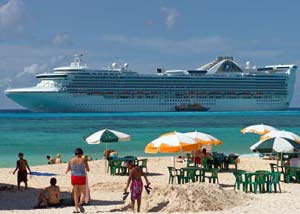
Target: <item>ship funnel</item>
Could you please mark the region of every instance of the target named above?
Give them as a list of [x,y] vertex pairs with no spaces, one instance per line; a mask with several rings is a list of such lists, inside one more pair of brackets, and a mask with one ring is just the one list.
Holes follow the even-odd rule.
[[246,63],[246,67],[244,68],[249,69],[251,68],[250,65],[250,61],[247,61]]
[[112,62],[112,67],[113,69],[117,69],[118,67],[118,65],[115,61],[113,64]]
[[123,67],[124,69],[128,69],[129,65],[128,63],[124,63]]

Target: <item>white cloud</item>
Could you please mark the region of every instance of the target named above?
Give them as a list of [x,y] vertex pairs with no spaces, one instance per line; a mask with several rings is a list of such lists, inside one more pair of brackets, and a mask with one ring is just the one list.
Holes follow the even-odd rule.
[[57,33],[54,37],[52,41],[52,44],[58,46],[68,46],[72,45],[72,41],[69,35],[62,33]]
[[24,16],[25,18],[25,9],[24,4],[22,0],[9,0],[6,4],[0,5],[0,30],[3,31],[10,30],[17,31],[22,30],[23,26]]
[[0,87],[9,87],[11,82],[12,82],[12,79],[8,77],[7,77],[3,79],[0,79]]
[[157,38],[149,38],[129,37],[122,35],[105,35],[100,38],[106,41],[114,42],[125,45],[134,46],[145,47],[158,50],[163,52],[175,54],[187,53],[191,53],[197,54],[202,53],[206,53],[218,50],[218,51],[222,51],[227,48],[227,42],[222,38],[218,36],[214,36],[202,38],[190,38],[183,40],[173,40]]
[[165,23],[168,29],[172,29],[176,22],[176,19],[179,15],[178,11],[176,10],[178,9],[172,8],[168,8],[162,7],[161,10],[166,16],[165,19]]
[[25,75],[35,75],[39,73],[43,73],[51,71],[54,67],[58,66],[66,57],[67,56],[58,56],[56,57],[52,57],[49,62],[45,63],[37,64],[32,64],[28,66],[25,66],[23,71],[18,73],[17,72],[16,78],[20,78],[24,76]]

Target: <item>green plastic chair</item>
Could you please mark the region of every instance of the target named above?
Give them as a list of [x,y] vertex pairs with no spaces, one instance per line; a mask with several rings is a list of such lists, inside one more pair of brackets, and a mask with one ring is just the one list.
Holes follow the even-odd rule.
[[169,184],[173,184],[174,183],[174,179],[177,179],[177,183],[180,184],[179,176],[176,169],[173,167],[168,167],[169,177]]
[[255,188],[257,184],[256,185],[255,178],[256,174],[254,173],[245,173],[245,179],[243,189],[243,191],[247,193],[249,189],[252,192]]
[[138,161],[138,165],[142,170],[146,169],[146,173],[148,173],[147,166],[148,159],[141,159],[139,160]]
[[203,173],[204,175],[203,170],[202,168],[198,168],[195,172],[196,181],[201,182],[203,182]]
[[192,157],[190,153],[186,153],[186,156],[187,160],[191,160],[191,156]]
[[195,182],[196,180],[196,170],[187,168],[181,168],[180,171],[180,180],[182,184],[190,182]]
[[258,188],[260,193],[265,193],[266,191],[266,187],[268,184],[268,180],[269,172],[262,171],[258,171],[256,172],[255,173],[255,179],[254,192],[257,193],[257,188]]
[[[209,181],[210,184],[212,180],[214,184],[215,182],[216,184],[216,180],[219,185],[218,172],[220,171],[216,168],[211,168],[209,169],[204,169],[204,175],[202,176],[203,180],[203,182],[205,182],[205,178],[207,178]],[[207,173],[210,173],[210,175],[207,175]]]
[[244,177],[245,171],[243,170],[236,170],[238,171],[234,171],[233,174],[235,177],[235,185],[234,189],[235,191],[237,187],[238,190],[240,190],[240,186],[242,185],[244,190],[245,181]]
[[186,167],[197,167],[197,164],[191,160],[187,160],[187,164]]
[[201,160],[201,164],[204,169],[208,169],[211,168],[211,164],[210,166],[208,163],[209,158],[202,158]]
[[109,160],[108,163],[110,171],[110,175],[113,175],[113,177],[116,173],[115,160]]
[[286,166],[285,169],[284,180],[286,183],[290,183],[291,180],[294,176],[297,183],[298,182],[300,181],[300,168],[290,167],[291,166]]
[[123,167],[122,164],[123,161],[121,160],[115,160],[114,163],[115,170],[115,174],[124,175],[126,174],[126,171],[127,167]]
[[229,170],[229,165],[234,165],[235,169],[236,172],[237,168],[237,164],[236,159],[232,156],[229,155],[228,160],[228,162],[226,164],[226,169]]
[[278,170],[278,165],[274,163],[270,163],[269,166],[270,164],[271,172],[277,172]]
[[279,188],[280,194],[281,192],[280,181],[281,173],[279,172],[271,172],[270,175],[270,180],[268,184],[269,186],[269,192],[272,192],[272,184],[274,187],[274,191],[277,192],[277,185]]

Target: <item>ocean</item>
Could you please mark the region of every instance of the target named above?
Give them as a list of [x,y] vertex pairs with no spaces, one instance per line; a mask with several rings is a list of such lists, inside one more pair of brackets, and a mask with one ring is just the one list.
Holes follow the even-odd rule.
[[163,133],[174,131],[182,132],[195,131],[206,132],[222,140],[223,144],[219,146],[214,146],[212,150],[226,153],[249,154],[253,154],[248,148],[253,144],[259,140],[259,136],[255,134],[241,134],[240,130],[246,126],[250,125],[264,123],[282,129],[294,132],[300,135],[300,111],[253,112],[169,112],[159,113],[155,112],[143,113],[46,113],[12,112],[7,111],[0,113],[0,167],[14,167],[17,159],[18,152],[23,152],[30,165],[36,165],[47,164],[46,155],[56,156],[57,152],[61,154],[63,161],[67,161],[73,154],[74,149],[78,147],[83,148],[84,152],[96,159],[101,159],[105,148],[105,144],[93,145],[89,145],[84,142],[84,137],[91,133],[104,128],[108,128],[124,132],[132,136],[132,140],[128,142],[124,142],[108,144],[108,148],[114,149],[118,151],[119,155],[149,156],[153,157],[162,155],[163,154],[153,155],[144,153],[145,145]]

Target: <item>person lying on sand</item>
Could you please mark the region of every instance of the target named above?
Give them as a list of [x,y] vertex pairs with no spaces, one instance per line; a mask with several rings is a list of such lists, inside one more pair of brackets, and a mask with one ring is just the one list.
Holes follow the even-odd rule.
[[52,157],[48,155],[46,157],[48,161],[48,164],[55,164],[55,159],[54,158],[50,158]]
[[27,176],[27,170],[28,168],[30,174],[31,172],[31,171],[28,164],[27,160],[23,159],[24,155],[23,153],[19,153],[18,155],[19,159],[16,164],[16,167],[13,173],[14,175],[17,170],[18,170],[17,177],[17,181],[18,189],[20,189],[20,183],[23,182],[25,183],[25,187],[26,189],[28,188],[27,181],[28,181]]
[[56,178],[51,178],[50,181],[50,186],[41,191],[38,197],[37,205],[33,208],[41,208],[41,204],[42,204],[46,207],[53,206],[57,207],[60,205],[61,201],[60,189],[59,186],[56,186],[57,181]]
[[131,207],[134,212],[135,199],[137,202],[137,212],[140,212],[141,200],[142,193],[143,187],[142,176],[143,176],[145,180],[148,187],[149,187],[150,183],[148,180],[146,175],[145,175],[140,167],[134,165],[132,161],[127,161],[127,163],[126,163],[129,170],[129,176],[127,182],[127,184],[124,190],[124,193],[127,193],[128,188],[131,182],[130,190],[131,196]]

